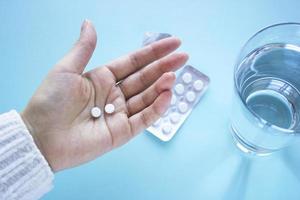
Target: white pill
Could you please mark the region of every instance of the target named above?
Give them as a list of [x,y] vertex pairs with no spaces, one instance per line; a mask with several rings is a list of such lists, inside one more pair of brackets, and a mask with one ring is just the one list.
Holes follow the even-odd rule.
[[183,74],[182,78],[183,82],[187,84],[191,82],[192,80],[192,75],[191,74],[186,72],[186,73]]
[[190,91],[185,94],[187,95],[185,95],[188,102],[193,102],[195,100],[196,96],[194,92],[192,91]]
[[176,97],[175,95],[172,95],[171,101],[171,105],[175,105],[176,103],[177,98]]
[[203,81],[199,80],[198,80],[194,82],[193,86],[196,91],[200,91],[203,87],[204,85]]
[[183,102],[180,102],[178,106],[178,108],[181,113],[185,113],[188,109],[188,107],[187,103]]
[[175,85],[175,92],[179,95],[183,94],[184,92],[184,88],[183,84],[179,84],[181,83]]
[[154,122],[152,126],[157,127],[159,126],[161,119],[159,119],[155,122]]
[[165,124],[162,128],[163,133],[165,134],[169,134],[172,130],[172,126],[169,124]]
[[100,108],[98,107],[93,107],[91,110],[91,115],[95,118],[99,118],[100,117],[102,113]]
[[115,110],[115,106],[112,104],[108,104],[104,106],[106,107],[104,108],[106,113],[110,114],[114,112]]
[[175,113],[172,113],[170,117],[170,121],[173,123],[178,123],[180,119],[180,113],[179,115],[176,111]]
[[166,110],[163,114],[164,117],[168,115],[169,111],[169,110],[170,109]]

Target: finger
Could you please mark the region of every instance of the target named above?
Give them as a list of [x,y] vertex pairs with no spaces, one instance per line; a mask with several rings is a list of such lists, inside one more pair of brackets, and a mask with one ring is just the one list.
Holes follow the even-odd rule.
[[79,39],[78,40],[73,47],[57,64],[55,68],[55,70],[62,72],[69,72],[74,73],[81,74],[86,66],[92,55],[96,46],[97,36],[95,29],[91,22],[87,20],[85,20],[82,25]]
[[138,94],[139,93],[147,88],[152,84],[160,77],[161,77],[163,73],[176,70],[185,64],[188,59],[188,55],[185,53],[175,53],[173,54],[165,57],[161,59],[156,62],[152,63],[146,67],[124,79],[124,81],[119,85],[126,99],[128,99],[134,95]]
[[129,99],[126,104],[127,104],[128,115],[131,116],[138,112],[139,112],[147,107],[152,104],[159,95],[163,92],[171,89],[175,80],[175,73],[173,72],[167,72],[169,73],[164,73],[157,81],[144,91],[141,93]]
[[178,38],[172,37],[164,39],[161,40],[146,46],[139,50],[128,55],[119,58],[105,65],[109,68],[116,78],[117,81],[119,81],[138,70],[154,61],[167,55],[172,52],[180,46],[181,42]]
[[171,99],[172,93],[170,90],[168,90],[161,93],[152,104],[140,112],[134,115],[129,118],[129,122],[131,127],[132,134],[135,135],[141,131],[148,127],[161,117],[160,116],[167,110]]

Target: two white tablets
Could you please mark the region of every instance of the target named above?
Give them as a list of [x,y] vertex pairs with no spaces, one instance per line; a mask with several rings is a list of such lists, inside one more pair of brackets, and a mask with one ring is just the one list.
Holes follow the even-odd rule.
[[[100,108],[96,106],[92,108],[91,111],[91,116],[95,118],[99,118],[101,116],[102,112]],[[104,108],[105,112],[108,114],[112,114],[115,110],[115,106],[112,104],[106,104]]]

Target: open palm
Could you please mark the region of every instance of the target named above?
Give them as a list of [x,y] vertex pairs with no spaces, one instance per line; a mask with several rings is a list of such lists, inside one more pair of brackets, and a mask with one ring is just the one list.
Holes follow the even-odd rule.
[[[170,90],[175,79],[174,71],[183,65],[189,57],[184,53],[176,53],[168,55],[180,45],[180,41],[175,38],[168,38],[152,44],[128,55],[119,58],[103,66],[84,73],[84,69],[93,53],[96,43],[96,33],[90,21],[85,21],[82,27],[80,38],[72,49],[50,72],[37,91],[22,114],[25,123],[33,136],[37,145],[48,161],[54,171],[74,166],[91,160],[116,147],[125,143],[134,136],[152,124],[164,113],[168,106],[172,95]],[[95,105],[103,111],[100,118],[92,118],[90,112]],[[104,106],[109,103],[113,104],[116,108],[114,113],[110,114],[104,113]]]

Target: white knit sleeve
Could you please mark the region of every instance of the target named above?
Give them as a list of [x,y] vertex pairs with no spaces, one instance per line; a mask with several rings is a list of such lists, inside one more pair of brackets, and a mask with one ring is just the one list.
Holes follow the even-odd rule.
[[21,199],[24,200],[33,200],[38,199],[46,193],[53,187],[52,184],[54,176],[47,162],[35,144],[29,132],[18,113],[14,110],[0,115],[0,199],[8,200],[17,200]]

